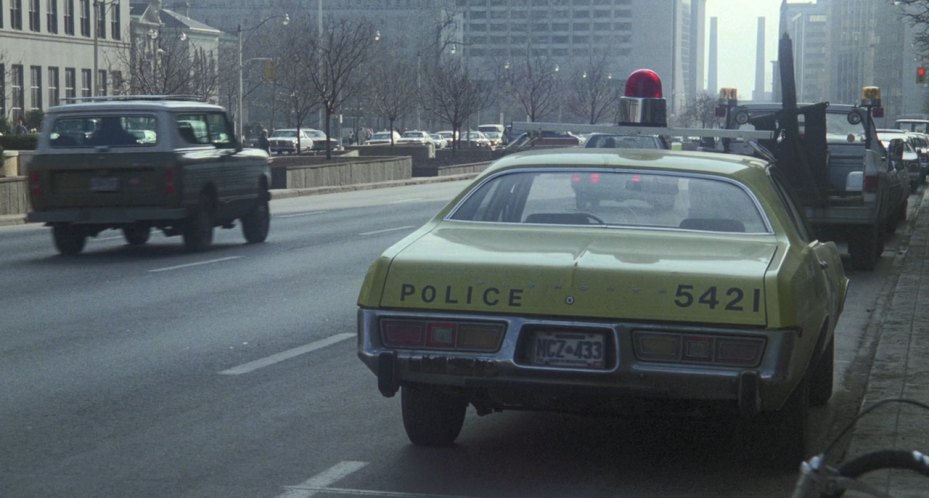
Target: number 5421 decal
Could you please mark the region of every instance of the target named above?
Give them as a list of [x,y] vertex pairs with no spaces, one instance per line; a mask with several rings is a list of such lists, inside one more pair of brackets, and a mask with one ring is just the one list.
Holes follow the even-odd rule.
[[720,308],[726,311],[745,311],[756,312],[760,311],[761,290],[756,288],[747,290],[738,287],[720,288],[713,286],[698,289],[694,285],[686,284],[679,284],[676,291],[674,303],[679,307],[684,308],[695,306],[704,306],[712,310]]

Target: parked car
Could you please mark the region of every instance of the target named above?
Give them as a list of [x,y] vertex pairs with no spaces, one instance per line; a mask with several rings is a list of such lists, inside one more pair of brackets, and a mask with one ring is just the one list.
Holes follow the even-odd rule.
[[502,133],[497,131],[481,131],[485,136],[487,138],[491,148],[496,149],[500,148],[504,146],[504,138]]
[[30,209],[26,221],[44,223],[51,228],[54,245],[62,255],[75,255],[83,250],[87,239],[107,229],[120,229],[128,245],[142,245],[148,241],[152,229],[160,229],[166,236],[181,235],[188,251],[204,251],[212,244],[214,227],[232,228],[239,221],[247,243],[263,243],[269,232],[269,155],[263,150],[243,147],[235,141],[232,123],[222,107],[199,102],[147,97],[139,100],[111,100],[55,106],[46,113],[34,157],[29,165]]
[[671,149],[670,145],[665,137],[661,135],[631,135],[600,133],[592,133],[586,137],[584,148],[634,148],[657,149]]
[[[816,241],[779,170],[762,160],[716,153],[634,149],[575,148],[510,154],[496,162],[422,227],[385,251],[370,267],[358,296],[358,356],[376,376],[380,394],[390,397],[399,392],[403,424],[410,441],[418,445],[450,445],[457,439],[470,404],[482,415],[509,409],[596,414],[664,408],[683,414],[687,408],[739,412],[746,418],[745,447],[795,468],[803,458],[808,406],[825,404],[833,391],[834,330],[843,308],[848,283],[836,244]],[[626,185],[638,176],[679,185],[670,210],[655,210],[640,198],[616,198],[579,209],[572,183],[577,174],[596,175],[614,185]]]
[[[910,138],[907,132],[897,129],[877,129],[878,136],[887,154],[891,156],[891,161],[900,161],[903,169],[907,173],[909,185],[912,191],[916,191],[924,179],[923,172],[923,168],[917,151],[911,144]],[[898,147],[900,148],[899,157],[894,157],[893,152]]]
[[326,142],[328,141],[330,145],[330,150],[340,150],[341,146],[336,138],[328,138],[326,134],[322,130],[311,129],[307,129],[305,129],[306,133],[312,141],[312,150],[317,152],[326,150]]
[[413,130],[404,132],[397,141],[398,144],[413,144],[424,145],[433,143],[432,137],[428,132],[424,131]]
[[402,136],[396,131],[382,131],[373,133],[371,137],[365,141],[365,145],[392,145],[397,143]]
[[543,131],[539,133],[528,133],[524,132],[519,134],[508,143],[504,149],[511,152],[531,148],[575,147],[581,144],[581,139],[577,136],[569,132],[555,131]]
[[439,133],[432,133],[431,136],[437,150],[447,148],[449,145],[449,141],[446,137]]
[[298,152],[298,141],[299,143],[299,152],[309,152],[314,149],[315,143],[313,136],[310,129],[304,129],[289,128],[274,130],[269,139],[271,152],[279,155],[285,153],[292,154]]
[[491,141],[487,138],[485,134],[479,131],[473,130],[467,130],[462,132],[459,143],[462,147],[480,148],[487,149],[492,149]]

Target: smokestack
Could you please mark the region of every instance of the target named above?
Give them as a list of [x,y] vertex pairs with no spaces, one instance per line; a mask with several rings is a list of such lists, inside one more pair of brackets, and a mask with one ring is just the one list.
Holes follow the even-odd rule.
[[756,101],[762,101],[766,100],[765,95],[765,54],[765,17],[758,17],[758,26],[756,56],[755,85],[752,99]]
[[718,92],[718,82],[717,78],[718,74],[717,67],[717,25],[718,17],[711,17],[710,22],[709,47],[708,70],[707,93],[715,96]]

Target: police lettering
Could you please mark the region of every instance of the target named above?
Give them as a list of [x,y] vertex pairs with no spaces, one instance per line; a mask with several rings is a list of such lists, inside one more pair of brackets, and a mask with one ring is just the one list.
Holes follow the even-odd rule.
[[478,290],[471,286],[464,288],[456,288],[450,285],[443,288],[431,285],[427,285],[417,288],[414,284],[404,283],[401,287],[400,297],[401,303],[410,299],[418,299],[427,304],[438,303],[453,305],[463,305],[480,304],[491,307],[503,304],[512,307],[521,307],[524,289],[515,289],[504,290],[494,287]]

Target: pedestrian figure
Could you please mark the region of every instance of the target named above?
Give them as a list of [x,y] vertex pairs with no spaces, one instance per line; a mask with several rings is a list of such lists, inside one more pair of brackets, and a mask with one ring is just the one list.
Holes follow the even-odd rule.
[[15,125],[14,133],[19,135],[20,134],[27,134],[28,130],[24,124],[23,120],[19,119],[16,126]]
[[262,129],[259,135],[257,142],[258,148],[265,151],[270,155],[271,153],[270,147],[270,143],[268,137],[268,133],[266,129]]

